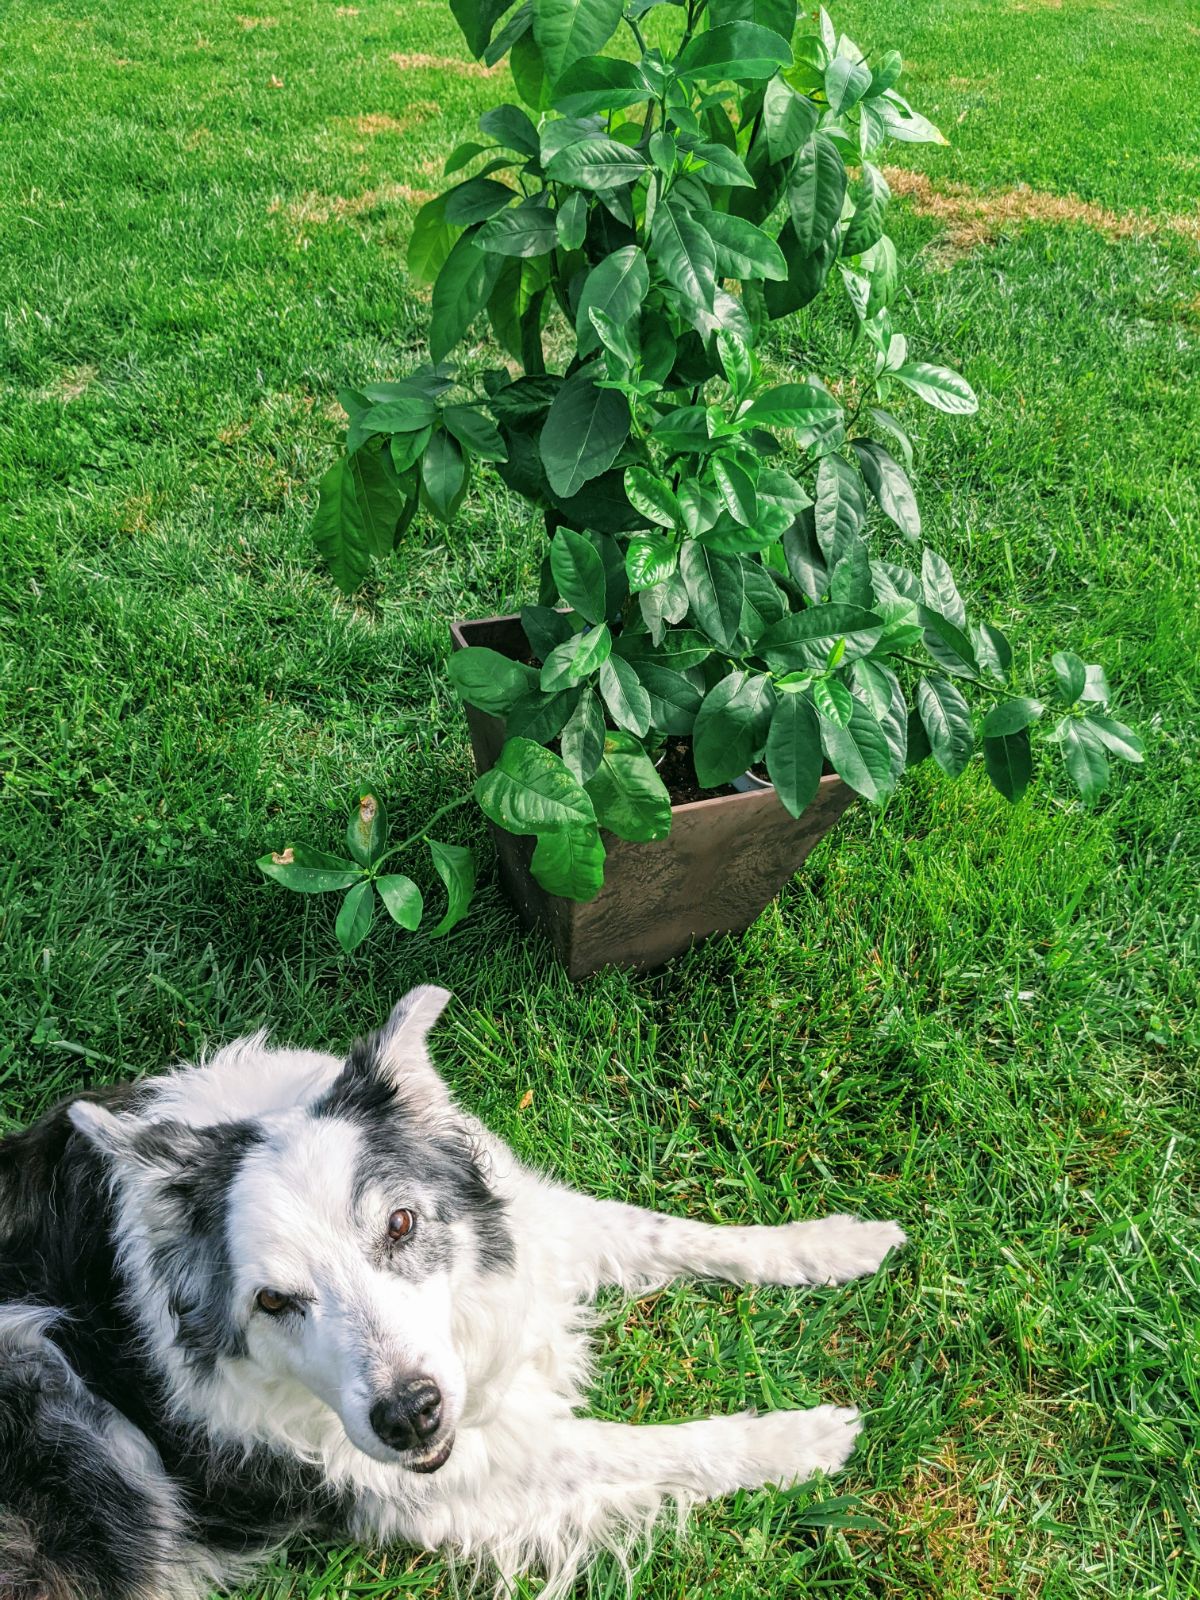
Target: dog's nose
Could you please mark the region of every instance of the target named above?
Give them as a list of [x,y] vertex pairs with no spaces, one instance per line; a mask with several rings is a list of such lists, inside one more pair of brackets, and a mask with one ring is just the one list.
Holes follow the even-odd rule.
[[371,1427],[384,1444],[397,1451],[410,1450],[436,1433],[441,1421],[442,1397],[436,1384],[429,1378],[419,1378],[399,1385],[391,1394],[378,1400],[372,1405],[369,1415]]

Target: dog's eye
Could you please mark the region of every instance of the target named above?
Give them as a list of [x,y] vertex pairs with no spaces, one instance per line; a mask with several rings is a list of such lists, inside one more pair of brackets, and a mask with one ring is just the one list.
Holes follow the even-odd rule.
[[398,1209],[389,1214],[387,1230],[389,1239],[399,1241],[409,1236],[415,1227],[416,1219],[414,1213],[406,1209]]
[[278,1315],[291,1307],[292,1302],[289,1297],[276,1291],[264,1288],[259,1291],[256,1297],[256,1302],[259,1308],[266,1313],[273,1316]]

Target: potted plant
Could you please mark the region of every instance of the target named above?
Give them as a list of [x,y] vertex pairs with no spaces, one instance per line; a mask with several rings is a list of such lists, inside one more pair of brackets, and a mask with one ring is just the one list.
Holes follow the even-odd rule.
[[[1013,678],[1013,650],[996,626],[969,618],[948,563],[923,542],[903,407],[915,399],[954,416],[976,411],[976,397],[958,373],[915,357],[892,320],[900,269],[885,223],[890,191],[875,159],[886,141],[945,141],[898,93],[899,54],[868,58],[820,12],[818,32],[796,34],[795,0],[525,0],[506,21],[504,0],[451,0],[470,48],[491,66],[507,54],[523,106],[496,106],[445,163],[455,182],[417,215],[408,262],[432,288],[428,368],[341,395],[350,420],[345,455],[323,478],[313,534],[335,580],[348,593],[394,547],[420,508],[451,522],[480,462],[544,515],[547,543],[539,600],[513,617],[456,623],[449,672],[466,707],[480,776],[474,795],[497,831],[503,875],[525,917],[543,921],[573,976],[609,961],[651,966],[706,932],[746,927],[856,793],[881,803],[911,764],[929,757],[954,776],[980,746],[990,780],[1012,801],[1026,789],[1043,702]],[[1053,727],[1070,776],[1088,799],[1105,784],[1109,757],[1141,760],[1137,736],[1108,716],[1104,671],[1061,652],[1052,657]],[[850,335],[839,371],[780,370],[769,331],[831,287],[843,296]],[[372,904],[370,854],[341,866],[359,903]],[[264,871],[295,888],[302,863],[265,857]],[[500,366],[464,343],[487,323]]]

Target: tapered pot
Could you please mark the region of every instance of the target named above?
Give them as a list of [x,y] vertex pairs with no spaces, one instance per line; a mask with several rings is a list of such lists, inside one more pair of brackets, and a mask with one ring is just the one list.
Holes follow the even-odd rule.
[[[837,775],[822,777],[816,798],[798,820],[788,815],[771,786],[675,805],[668,839],[635,844],[605,832],[604,885],[596,899],[582,904],[546,893],[529,869],[535,841],[493,827],[503,883],[526,926],[546,932],[569,976],[578,980],[608,965],[639,969],[654,968],[712,934],[744,931],[789,880],[855,796]],[[453,647],[484,646],[518,659],[529,648],[516,615],[452,623]],[[467,705],[466,713],[477,770],[481,774],[493,767],[505,740],[505,720]]]

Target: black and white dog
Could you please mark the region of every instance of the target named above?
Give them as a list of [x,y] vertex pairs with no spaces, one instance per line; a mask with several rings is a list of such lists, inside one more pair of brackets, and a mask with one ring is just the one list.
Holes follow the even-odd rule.
[[713,1418],[667,1426],[624,1426],[582,1416],[590,1369],[588,1302],[602,1283],[640,1290],[682,1274],[781,1284],[828,1284],[872,1271],[904,1237],[897,1225],[837,1217],[773,1227],[716,1227],[581,1196],[530,1171],[451,1100],[424,1043],[449,996],[428,986],[409,993],[382,1030],[354,1046],[348,1059],[268,1047],[260,1036],[232,1044],[204,1063],[104,1096],[82,1097],[0,1144],[0,1596],[5,1600],[192,1600],[240,1579],[257,1558],[296,1532],[447,1548],[494,1571],[499,1588],[529,1565],[545,1569],[548,1597],[561,1597],[597,1546],[625,1552],[668,1500],[681,1507],[746,1486],[793,1483],[846,1462],[859,1424],[855,1411],[838,1407]]

